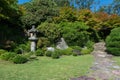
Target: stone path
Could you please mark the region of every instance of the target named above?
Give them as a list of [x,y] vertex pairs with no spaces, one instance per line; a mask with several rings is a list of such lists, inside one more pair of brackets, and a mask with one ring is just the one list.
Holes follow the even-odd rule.
[[95,62],[94,62],[92,67],[90,69],[92,70],[86,75],[88,76],[82,76],[77,78],[71,79],[69,80],[120,80],[120,66],[119,66],[114,63],[116,62],[112,60],[112,55],[106,53],[105,50],[106,50],[105,43],[103,42],[98,42],[100,43],[96,43],[94,46],[94,51],[92,53],[94,57]]
[[99,42],[98,44],[97,42],[94,46],[94,51],[92,53],[94,57],[95,61],[93,66],[91,68],[91,72],[89,74],[90,77],[94,77],[95,79],[102,80],[120,80],[120,66],[116,65],[114,61],[112,59],[112,55],[106,53],[105,50],[106,50],[105,43],[103,42]]

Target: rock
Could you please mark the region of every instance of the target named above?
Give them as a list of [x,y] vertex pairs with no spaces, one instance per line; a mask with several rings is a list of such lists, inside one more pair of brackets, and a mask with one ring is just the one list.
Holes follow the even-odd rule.
[[51,51],[54,52],[55,51],[54,47],[47,47],[47,51]]
[[61,39],[60,43],[59,41],[57,47],[55,48],[63,50],[68,48],[68,46],[65,41],[64,38],[61,38]]

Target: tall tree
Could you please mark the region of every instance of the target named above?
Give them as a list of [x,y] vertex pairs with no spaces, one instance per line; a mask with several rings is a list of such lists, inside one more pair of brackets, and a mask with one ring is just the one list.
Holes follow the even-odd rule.
[[21,18],[22,20],[23,26],[28,28],[32,26],[32,25],[36,25],[36,26],[40,24],[42,22],[47,21],[45,20],[50,21],[52,21],[52,16],[54,16],[58,14],[56,6],[57,6],[55,2],[53,1],[55,0],[33,0],[30,2],[22,5],[25,7],[26,11],[25,15],[21,17],[23,18]]
[[0,0],[0,37],[1,35],[0,42],[0,48],[10,48],[12,44],[13,46],[14,42],[20,41],[22,38],[20,38],[20,35],[23,36],[22,33],[22,29],[20,23],[21,25],[20,21],[20,17],[22,14],[22,10],[21,12],[20,8],[17,3],[17,0]]
[[79,9],[91,9],[92,5],[94,4],[95,0],[70,0],[70,1],[73,6],[78,8]]

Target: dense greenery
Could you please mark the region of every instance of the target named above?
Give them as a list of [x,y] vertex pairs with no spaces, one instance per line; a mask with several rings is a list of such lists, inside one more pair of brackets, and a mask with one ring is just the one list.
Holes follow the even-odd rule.
[[119,46],[120,40],[120,27],[116,28],[115,28],[111,31],[110,35],[106,38],[106,41],[107,51],[111,54],[115,55],[120,56],[120,44]]

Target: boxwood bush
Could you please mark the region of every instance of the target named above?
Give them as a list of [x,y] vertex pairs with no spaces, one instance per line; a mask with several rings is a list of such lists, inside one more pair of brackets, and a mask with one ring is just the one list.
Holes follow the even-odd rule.
[[29,60],[27,58],[20,55],[16,55],[18,56],[15,56],[12,60],[14,63],[19,64],[25,63]]
[[51,56],[53,59],[58,59],[60,56],[60,52],[57,50],[53,52]]
[[108,53],[109,53],[116,56],[120,56],[120,27],[112,29],[110,34],[106,39],[106,45]]

